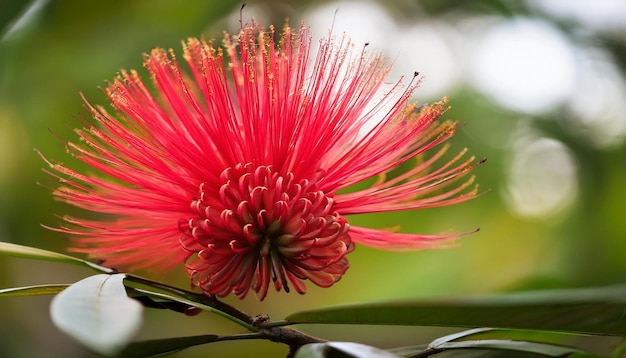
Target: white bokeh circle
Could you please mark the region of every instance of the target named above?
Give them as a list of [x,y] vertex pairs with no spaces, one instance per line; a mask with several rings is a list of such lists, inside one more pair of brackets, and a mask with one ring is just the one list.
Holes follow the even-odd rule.
[[576,62],[573,50],[567,39],[552,26],[540,21],[525,19],[518,19],[511,21],[502,22],[488,28],[473,49],[471,68],[473,84],[482,92],[491,97],[502,105],[510,109],[526,113],[538,113],[548,111],[568,98],[574,88],[576,73]]

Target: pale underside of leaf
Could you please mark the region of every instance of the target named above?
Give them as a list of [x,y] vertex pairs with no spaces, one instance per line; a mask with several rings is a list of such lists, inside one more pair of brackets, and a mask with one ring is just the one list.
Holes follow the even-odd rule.
[[51,317],[57,327],[95,352],[105,355],[115,355],[125,347],[132,339],[141,326],[143,306],[137,301],[127,296],[123,282],[125,275],[121,274],[108,275],[104,273],[88,277],[71,285],[53,299],[51,306]]
[[317,358],[336,357],[341,356],[357,358],[401,358],[401,356],[395,354],[378,348],[362,344],[350,342],[328,342],[322,343],[309,344],[301,347],[296,353],[294,358]]

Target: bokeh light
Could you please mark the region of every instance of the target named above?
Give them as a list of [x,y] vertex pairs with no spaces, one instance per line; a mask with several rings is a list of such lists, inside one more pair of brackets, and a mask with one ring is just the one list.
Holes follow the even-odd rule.
[[512,155],[508,172],[508,186],[505,194],[511,207],[515,213],[531,218],[538,218],[545,220],[553,216],[573,203],[577,195],[577,166],[569,150],[559,141],[549,138],[536,136],[521,129],[516,134],[512,149]]
[[523,19],[516,19],[512,21],[504,21],[488,27],[474,49],[473,60],[472,79],[478,89],[492,97],[502,105],[517,111],[528,113],[547,111],[564,102],[574,89],[576,66],[572,47],[558,31],[549,25],[538,21]]

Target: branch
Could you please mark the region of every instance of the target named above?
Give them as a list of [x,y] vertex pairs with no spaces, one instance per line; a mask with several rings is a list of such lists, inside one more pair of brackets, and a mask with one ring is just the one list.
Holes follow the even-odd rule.
[[[206,305],[248,324],[252,328],[256,328],[255,334],[246,334],[235,336],[227,336],[218,340],[244,339],[264,339],[289,346],[289,352],[286,358],[291,358],[300,347],[307,344],[328,342],[326,340],[308,335],[292,328],[285,327],[282,325],[273,326],[268,315],[262,315],[252,316],[244,312],[233,306],[221,301],[215,296],[192,292],[137,276],[129,274],[125,277],[131,281],[151,286],[183,296],[192,301]],[[156,302],[149,297],[145,296],[132,297],[138,300],[146,307],[167,309],[193,316],[195,307],[183,302]]]
[[[207,305],[249,324],[249,325],[253,325],[253,318],[249,315],[224,302],[218,300],[216,296],[208,295],[202,293],[198,293],[182,289],[169,285],[131,274],[126,274],[126,278],[131,281],[157,288],[183,296],[195,302]],[[163,308],[171,309],[177,312],[186,313],[179,307],[173,307],[182,305],[187,308],[192,307],[183,303],[166,304],[160,303]],[[158,308],[160,307],[150,306],[149,307]]]
[[272,328],[261,328],[259,332],[239,334],[219,337],[216,341],[248,340],[253,339],[262,339],[269,340],[273,342],[285,344],[289,346],[289,351],[286,358],[293,358],[300,347],[307,344],[316,343],[323,343],[328,341],[308,335],[294,329],[282,327],[274,327]]
[[285,344],[289,346],[289,351],[286,358],[292,358],[298,349],[304,345],[314,343],[323,343],[328,341],[312,336],[311,336],[294,329],[286,327],[274,327],[270,328],[261,328],[260,332],[264,338],[274,342]]

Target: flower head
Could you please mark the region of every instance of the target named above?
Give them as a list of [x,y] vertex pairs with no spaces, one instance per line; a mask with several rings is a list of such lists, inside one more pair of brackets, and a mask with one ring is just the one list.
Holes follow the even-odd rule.
[[[355,54],[348,40],[322,39],[318,52],[312,57],[310,30],[304,26],[298,31],[285,26],[280,36],[255,24],[242,29],[238,36],[226,35],[221,47],[192,37],[182,44],[188,71],[183,71],[172,50],[155,49],[144,58],[155,89],[149,91],[136,71],[124,71],[104,89],[117,113],[113,115],[102,107],[86,104],[96,123],[76,130],[81,144],[67,143],[69,153],[99,173],[86,175],[59,163],[49,163],[61,185],[54,193],[59,200],[92,212],[112,215],[113,219],[63,218],[68,223],[57,230],[74,235],[75,250],[104,260],[105,265],[130,269],[151,268],[166,272],[183,263],[192,283],[208,294],[245,296],[251,289],[263,300],[272,284],[276,290],[306,292],[306,280],[326,288],[338,281],[350,265],[346,257],[358,243],[385,249],[430,248],[453,239],[458,235],[423,235],[396,233],[348,225],[347,215],[434,207],[462,202],[477,195],[471,178],[461,179],[474,165],[474,159],[460,154],[440,164],[448,147],[443,143],[455,133],[456,123],[436,121],[446,108],[444,101],[420,107],[408,101],[419,81],[414,79],[403,91],[400,80],[378,99],[391,64],[379,53],[369,51],[367,46]],[[408,170],[398,171],[400,164],[414,163]],[[346,189],[358,183],[370,183],[355,190]]]

